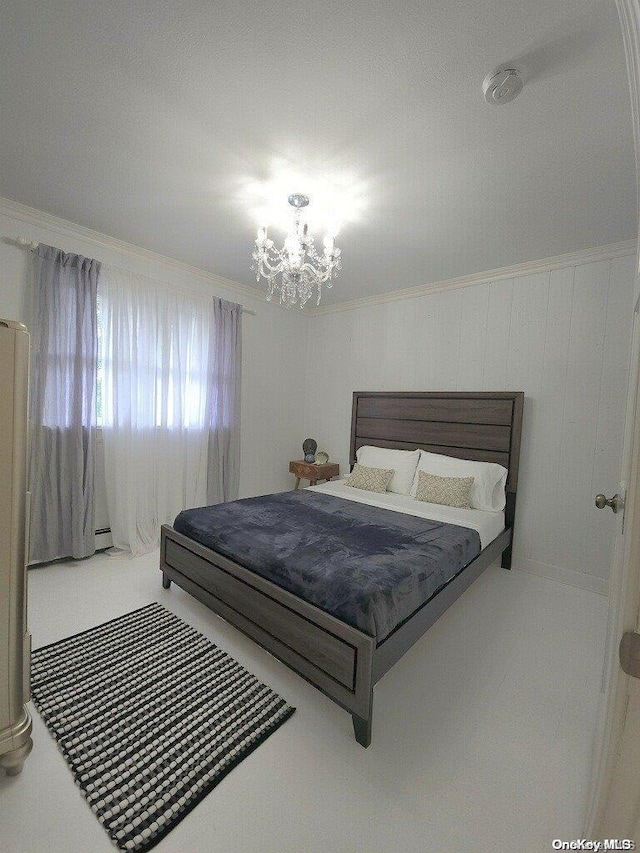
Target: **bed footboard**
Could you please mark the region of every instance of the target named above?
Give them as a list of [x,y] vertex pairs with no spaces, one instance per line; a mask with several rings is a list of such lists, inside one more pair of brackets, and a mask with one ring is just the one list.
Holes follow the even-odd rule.
[[286,664],[352,714],[356,739],[365,747],[370,744],[371,736],[374,639],[344,623],[230,560],[197,543],[166,525],[162,527],[160,568],[165,589],[173,581]]

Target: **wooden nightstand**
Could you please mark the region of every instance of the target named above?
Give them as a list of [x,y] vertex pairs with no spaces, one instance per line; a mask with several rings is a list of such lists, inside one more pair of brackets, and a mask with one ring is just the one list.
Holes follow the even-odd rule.
[[302,461],[290,461],[289,471],[296,476],[296,480],[295,489],[299,489],[300,479],[306,479],[310,481],[310,485],[316,485],[317,482],[323,480],[327,481],[339,474],[339,463],[315,464]]

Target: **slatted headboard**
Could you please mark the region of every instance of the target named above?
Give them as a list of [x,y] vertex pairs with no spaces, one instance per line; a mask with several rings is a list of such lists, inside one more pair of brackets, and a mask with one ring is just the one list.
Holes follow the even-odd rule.
[[396,449],[413,450],[418,448],[455,457],[499,463],[508,469],[507,490],[506,525],[511,528],[514,522],[524,396],[524,392],[354,392],[353,399],[350,457],[351,466],[356,462],[356,449],[367,444]]

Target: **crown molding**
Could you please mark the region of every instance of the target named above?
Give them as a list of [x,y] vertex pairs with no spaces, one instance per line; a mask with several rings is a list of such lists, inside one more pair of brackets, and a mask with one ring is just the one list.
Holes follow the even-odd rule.
[[[220,276],[202,269],[101,233],[48,213],[24,205],[6,198],[0,197],[0,215],[4,215],[28,224],[54,231],[64,237],[87,240],[99,246],[125,254],[138,260],[158,264],[164,269],[182,272],[218,287],[258,300],[268,305],[262,290]],[[14,238],[19,235],[4,235],[5,239]]]
[[555,269],[637,254],[637,240],[631,239],[615,243],[497,269],[424,284],[367,297],[329,305],[304,311],[307,316],[316,317],[393,302],[416,298],[445,291],[459,289],[503,279],[546,272]]
[[[554,269],[636,254],[637,241],[632,239],[620,242],[539,260],[410,287],[376,295],[311,309],[307,308],[300,312],[303,316],[311,318],[424,296],[512,277],[549,271]],[[34,226],[48,229],[68,238],[82,239],[141,261],[158,264],[162,269],[173,270],[184,273],[217,287],[257,300],[267,306],[280,307],[277,303],[268,303],[263,290],[222,277],[208,271],[109,236],[48,213],[0,196],[0,214]],[[4,238],[14,238],[19,235],[11,234]]]

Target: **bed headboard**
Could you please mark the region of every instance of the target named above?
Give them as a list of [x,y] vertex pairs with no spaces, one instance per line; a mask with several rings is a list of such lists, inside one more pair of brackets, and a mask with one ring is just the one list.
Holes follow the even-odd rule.
[[524,396],[524,392],[353,392],[353,402],[350,453],[350,465],[355,464],[357,448],[366,444],[395,449],[413,450],[418,448],[451,456],[489,462],[496,462],[508,468],[506,520],[507,526],[513,526],[517,485]]

